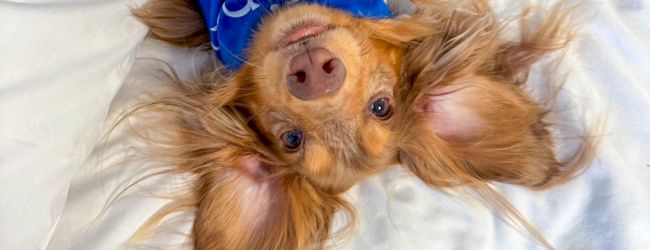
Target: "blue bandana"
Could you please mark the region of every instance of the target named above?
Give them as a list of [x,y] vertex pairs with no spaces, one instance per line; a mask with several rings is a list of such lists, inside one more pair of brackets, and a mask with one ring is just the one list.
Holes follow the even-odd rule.
[[[216,53],[221,62],[230,70],[235,70],[239,69],[246,59],[245,52],[256,29],[258,24],[265,15],[279,8],[284,5],[291,5],[300,1],[298,0],[199,0],[199,4],[208,25],[212,48]],[[314,3],[333,8],[339,9],[345,11],[354,16],[377,19],[392,17],[392,13],[388,7],[385,0],[305,0],[302,2]]]

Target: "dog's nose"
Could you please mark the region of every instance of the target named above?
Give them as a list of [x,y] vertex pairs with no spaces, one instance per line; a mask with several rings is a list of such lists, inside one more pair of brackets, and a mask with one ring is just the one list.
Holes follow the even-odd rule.
[[302,100],[312,100],[324,95],[335,92],[341,88],[346,76],[346,70],[344,65],[340,59],[335,57],[330,51],[324,48],[314,48],[292,58],[289,67],[290,73],[287,78],[287,83],[288,89],[292,95]]

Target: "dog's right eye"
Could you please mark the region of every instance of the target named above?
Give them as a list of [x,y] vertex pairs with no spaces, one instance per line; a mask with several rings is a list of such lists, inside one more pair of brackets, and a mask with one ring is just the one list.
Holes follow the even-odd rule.
[[301,130],[297,129],[289,131],[288,131],[283,134],[282,133],[281,140],[282,140],[285,147],[286,148],[292,151],[294,151],[298,149],[302,143],[303,139],[303,135]]

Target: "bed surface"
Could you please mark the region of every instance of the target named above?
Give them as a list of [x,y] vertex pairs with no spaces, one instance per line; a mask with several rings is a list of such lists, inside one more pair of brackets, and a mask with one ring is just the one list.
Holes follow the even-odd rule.
[[[191,61],[200,60],[207,55],[193,50],[175,49],[156,41],[144,40],[146,28],[129,15],[128,8],[138,3],[121,0],[82,1],[0,1],[0,162],[0,249],[116,249],[128,246],[125,241],[150,216],[170,201],[150,194],[175,189],[184,176],[163,176],[145,181],[103,213],[107,201],[116,195],[120,187],[137,177],[150,163],[123,162],[123,158],[142,147],[127,126],[119,129],[103,142],[101,137],[109,123],[138,94],[160,86],[162,64],[152,58],[168,61],[183,74],[191,73]],[[568,123],[581,117],[594,120],[605,117],[600,149],[592,166],[582,175],[568,184],[543,192],[535,192],[508,185],[495,185],[557,249],[650,249],[650,92],[650,0],[589,0],[580,14],[581,32],[565,56],[564,65],[570,72],[562,95],[568,101],[558,107]],[[508,225],[476,201],[464,196],[454,196],[429,188],[403,171],[396,170],[372,178],[356,186],[346,194],[357,208],[358,222],[355,232],[349,240],[335,247],[345,249],[536,249],[541,247]],[[182,234],[166,233],[147,242],[148,246],[176,248],[187,240]],[[180,214],[169,229],[187,233],[191,226],[192,214]],[[495,1],[500,14],[506,17],[522,1]],[[546,65],[541,64],[532,76],[531,93],[545,78]]]

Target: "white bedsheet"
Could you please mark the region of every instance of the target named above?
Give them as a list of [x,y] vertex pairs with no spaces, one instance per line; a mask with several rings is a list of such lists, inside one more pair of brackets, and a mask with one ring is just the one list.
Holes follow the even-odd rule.
[[[39,26],[62,28],[60,23],[43,23],[44,16],[38,16],[36,11],[15,11],[17,4],[0,3],[0,44],[23,48],[20,52],[2,50],[7,46],[0,46],[0,133],[0,249],[116,249],[122,246],[131,233],[167,201],[149,196],[147,190],[172,188],[176,178],[164,177],[149,181],[112,207],[100,220],[96,220],[107,200],[115,194],[115,189],[138,173],[141,168],[138,164],[120,164],[119,159],[139,144],[127,133],[117,132],[107,143],[108,150],[99,157],[97,150],[81,168],[77,167],[91,149],[68,143],[95,144],[96,138],[70,136],[65,133],[95,132],[96,123],[88,122],[79,125],[83,130],[68,130],[68,117],[59,112],[75,110],[75,115],[92,122],[104,117],[94,109],[88,118],[89,107],[80,103],[73,107],[58,107],[56,99],[79,95],[100,87],[116,89],[125,75],[108,74],[102,79],[56,78],[57,74],[39,75],[35,62],[52,58],[63,63],[78,62],[77,69],[70,67],[60,74],[83,76],[88,64],[127,58],[120,72],[129,70],[128,52],[143,35],[142,28],[129,22],[114,25],[127,25],[133,29],[120,29],[121,34],[108,34],[125,38],[125,43],[115,42],[105,54],[87,55],[79,43],[60,49],[65,42],[48,40],[55,49],[27,50],[28,45],[14,40],[47,39],[28,32]],[[565,92],[588,117],[606,114],[606,126],[597,160],[581,177],[565,185],[546,192],[534,192],[507,185],[497,185],[503,194],[559,249],[650,249],[650,104],[650,0],[602,0],[589,2],[585,5],[583,29],[565,58],[571,69]],[[347,194],[356,206],[359,218],[355,233],[341,248],[350,249],[535,249],[541,247],[510,227],[479,204],[466,198],[457,198],[429,188],[401,171],[393,171],[361,183]],[[97,107],[106,107],[106,101],[113,100],[112,113],[122,111],[122,104],[142,87],[155,87],[159,79],[151,76],[160,65],[150,60],[138,60],[117,97],[113,91],[105,91]],[[173,50],[161,44],[148,42],[138,50],[138,57],[162,58],[184,68],[195,54],[191,51]],[[46,133],[30,134],[30,141],[17,141],[15,136],[25,129],[46,127],[51,118],[59,124]],[[18,85],[26,87],[39,87],[49,98],[39,95],[21,96],[7,89]],[[24,80],[5,83],[7,68],[20,66],[21,61],[29,65],[20,67]],[[182,236],[157,238],[150,242],[154,247],[185,241]],[[10,102],[11,98],[41,98],[30,106],[19,106]],[[17,21],[29,17],[42,22],[30,26]],[[124,7],[102,10],[124,16]],[[180,222],[178,230],[187,232],[191,221]],[[93,36],[97,31],[80,29],[76,34]],[[497,1],[504,10],[517,1]],[[50,173],[50,166],[74,166]],[[116,6],[119,1],[85,3]],[[52,57],[55,51],[62,51],[70,57]],[[27,124],[22,121],[28,113],[32,122]],[[91,81],[93,85],[66,85]],[[3,26],[8,17],[14,27]],[[61,197],[66,198],[67,189],[67,199],[63,212]],[[68,190],[69,176],[76,174]],[[95,15],[92,7],[83,13]],[[79,152],[73,158],[65,152]],[[104,160],[103,164],[97,164],[98,157]],[[42,108],[46,101],[51,109]],[[86,56],[87,60],[72,60]]]
[[0,249],[44,249],[48,244],[64,209],[71,179],[89,155],[96,144],[110,104],[132,66],[135,47],[142,41],[147,31],[144,26],[129,16],[128,2],[121,0],[93,1],[0,1]]

